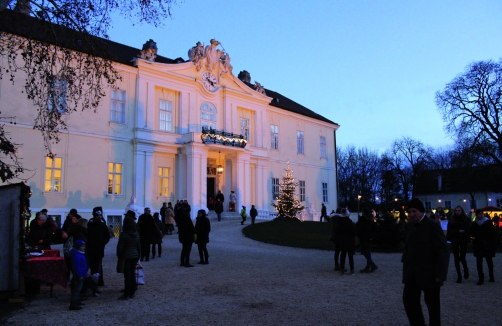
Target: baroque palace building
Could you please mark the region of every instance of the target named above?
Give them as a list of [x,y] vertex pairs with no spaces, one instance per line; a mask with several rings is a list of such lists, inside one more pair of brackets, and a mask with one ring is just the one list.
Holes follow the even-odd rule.
[[[54,159],[47,157],[40,132],[33,129],[36,108],[23,92],[23,79],[18,77],[14,85],[6,78],[0,79],[0,110],[3,117],[15,117],[16,125],[4,124],[14,142],[22,144],[19,153],[26,171],[23,176],[32,190],[31,205],[33,212],[45,208],[58,220],[63,220],[71,208],[76,208],[83,217],[90,217],[93,206],[102,206],[109,224],[118,225],[126,209],[132,208],[142,213],[142,207],[151,207],[153,212],[158,211],[163,203],[186,199],[191,206],[193,219],[198,209],[207,209],[208,200],[220,190],[225,196],[225,211],[228,211],[229,194],[234,191],[237,197],[237,207],[255,205],[262,219],[274,216],[273,202],[289,161],[297,186],[297,195],[307,209],[302,218],[310,220],[319,215],[322,202],[330,209],[335,209],[337,204],[336,131],[339,125],[284,96],[261,86],[258,82],[251,83],[250,73],[242,71],[236,76],[232,70],[229,54],[222,50],[218,41],[212,39],[205,48],[200,42],[188,50],[188,59],[173,60],[157,55],[157,45],[151,39],[140,49],[108,41],[109,51],[115,55],[114,65],[122,77],[106,94],[96,111],[73,112],[65,118],[67,129],[61,133],[61,141],[53,146]],[[1,15],[13,14],[6,11]]]

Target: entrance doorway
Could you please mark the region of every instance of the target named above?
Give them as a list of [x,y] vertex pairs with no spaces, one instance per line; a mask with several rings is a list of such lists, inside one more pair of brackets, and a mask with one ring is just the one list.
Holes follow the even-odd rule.
[[207,187],[206,191],[207,195],[207,207],[209,210],[213,210],[214,209],[215,191],[215,178],[213,177],[208,177],[207,180]]

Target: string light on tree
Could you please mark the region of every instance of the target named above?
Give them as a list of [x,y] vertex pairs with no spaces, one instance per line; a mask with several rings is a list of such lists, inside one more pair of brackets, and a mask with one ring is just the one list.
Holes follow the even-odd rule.
[[277,212],[279,217],[287,218],[290,219],[297,218],[305,208],[297,198],[296,195],[296,188],[298,184],[293,177],[293,170],[290,169],[289,161],[287,162],[286,175],[282,179],[279,190],[279,196],[275,197],[276,203],[273,202],[272,204]]

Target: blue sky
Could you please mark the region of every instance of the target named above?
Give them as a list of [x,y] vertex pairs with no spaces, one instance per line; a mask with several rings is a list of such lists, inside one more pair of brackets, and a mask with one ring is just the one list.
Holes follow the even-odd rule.
[[252,82],[258,81],[266,88],[280,93],[339,124],[336,143],[342,147],[349,145],[382,151],[390,147],[393,141],[403,136],[409,136],[435,148],[454,144],[443,130],[443,122],[434,101],[435,93],[441,90],[471,62],[482,60],[499,60],[502,56],[502,0],[427,0],[415,1],[393,0],[313,1],[283,0],[225,1],[187,0],[172,7],[173,18],[165,20],[161,28],[145,25],[134,25],[129,21],[119,18],[114,18],[114,28],[108,33],[113,41],[140,48],[150,38],[156,41],[161,56],[188,59],[187,52],[198,40],[206,45],[212,37],[217,39],[231,56],[234,75],[243,70],[250,72]]

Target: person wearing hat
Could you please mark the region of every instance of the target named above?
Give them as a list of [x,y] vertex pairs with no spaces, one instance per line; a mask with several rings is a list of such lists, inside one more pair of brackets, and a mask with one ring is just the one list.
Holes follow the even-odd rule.
[[46,224],[47,216],[40,212],[37,212],[34,220],[30,222],[30,231],[26,239],[27,244],[33,247],[40,249],[51,249],[51,244],[53,237],[53,230],[50,224]]
[[236,210],[236,203],[237,199],[236,195],[234,191],[231,191],[230,195],[229,196],[229,211],[231,211],[235,212]]
[[240,216],[242,217],[241,225],[243,225],[246,220],[247,216],[246,210],[246,206],[242,206],[242,208],[240,212]]
[[107,225],[103,218],[103,208],[99,206],[93,208],[93,217],[88,222],[87,228],[88,232],[87,251],[88,259],[89,259],[88,263],[91,270],[91,274],[99,273],[99,277],[98,286],[104,286],[102,262],[106,245],[110,239],[110,234]]
[[255,205],[252,205],[250,210],[251,224],[254,224],[255,222],[255,220],[258,214],[257,209],[256,211]]
[[71,299],[70,303],[69,310],[78,310],[82,309],[82,303],[80,300],[80,294],[84,280],[87,276],[87,270],[88,268],[85,253],[85,242],[81,240],[76,240],[72,249],[71,250],[71,256],[72,276],[73,274],[71,285]]
[[440,289],[447,277],[449,262],[449,253],[445,236],[441,228],[440,224],[425,216],[425,207],[417,197],[409,202],[407,209],[408,215],[408,222],[406,226],[406,238],[403,255],[401,260],[403,264],[403,274],[402,283],[404,284],[403,295],[403,303],[408,318],[411,325],[425,325],[421,304],[421,293],[424,292],[424,297],[429,313],[429,325],[441,325],[440,310]]

